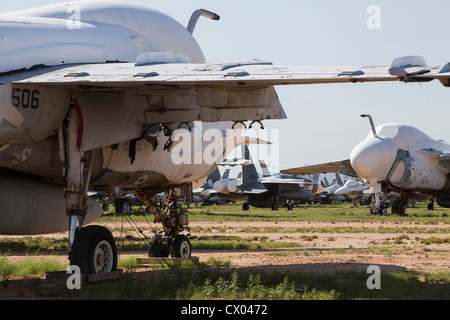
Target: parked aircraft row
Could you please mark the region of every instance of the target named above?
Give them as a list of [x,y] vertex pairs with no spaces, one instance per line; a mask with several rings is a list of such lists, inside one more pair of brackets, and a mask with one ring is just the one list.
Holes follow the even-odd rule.
[[[104,0],[64,3],[0,15],[1,44],[0,95],[0,234],[38,234],[69,231],[68,252],[71,264],[79,266],[83,273],[109,272],[117,268],[117,250],[114,238],[109,230],[101,226],[89,225],[102,215],[101,206],[87,196],[88,190],[105,191],[115,188],[133,190],[146,204],[162,227],[162,233],[153,236],[148,254],[160,256],[187,257],[191,255],[188,220],[185,210],[178,204],[192,201],[192,186],[214,171],[219,163],[235,148],[245,122],[260,123],[264,120],[287,118],[274,86],[338,83],[349,84],[367,82],[426,82],[438,80],[445,86],[450,86],[450,64],[430,68],[420,56],[396,58],[390,66],[282,66],[259,60],[218,63],[207,62],[193,34],[197,19],[202,16],[218,20],[219,16],[205,10],[195,11],[187,28],[160,11],[126,2]],[[412,127],[392,124],[381,126],[353,151],[345,165],[362,178],[375,192],[390,191],[399,193],[398,206],[402,212],[405,200],[415,192],[432,193],[440,204],[450,204],[448,190],[448,145],[430,138]],[[282,197],[302,197],[306,192],[313,193],[316,185],[305,179],[301,189],[298,182],[282,176],[265,178],[260,181],[252,170],[244,170],[243,179],[254,182],[239,189],[248,196],[248,204],[272,206]],[[80,10],[80,28],[67,28],[68,6],[75,4]],[[215,139],[205,139],[205,134],[211,129],[222,134]],[[161,207],[154,198],[160,191],[167,195]]]
[[319,184],[319,173],[312,176],[306,175],[270,174],[265,161],[260,160],[261,174],[258,173],[248,148],[245,144],[242,148],[243,159],[234,159],[220,163],[224,166],[241,164],[242,169],[236,178],[229,177],[230,169],[226,169],[221,177],[219,167],[207,177],[205,184],[200,188],[194,190],[194,194],[198,196],[197,201],[205,205],[227,203],[231,201],[244,200],[242,210],[249,210],[250,206],[265,208],[269,207],[276,211],[282,205],[286,205],[290,211],[295,202],[313,202],[327,203],[350,200],[356,205],[361,201],[367,200],[370,196],[368,187],[353,179],[342,182],[341,178],[337,173],[334,185],[329,186],[326,176]]
[[263,171],[262,177],[258,172],[249,151],[247,145],[243,145],[242,150],[243,160],[245,164],[241,166],[242,170],[236,179],[230,179],[228,176],[229,170],[225,171],[224,176],[220,177],[219,168],[214,173],[207,178],[210,189],[207,188],[199,194],[204,194],[208,193],[210,197],[205,199],[206,203],[245,200],[243,204],[243,210],[248,210],[250,206],[266,208],[269,207],[273,210],[278,210],[279,206],[289,201],[306,201],[311,200],[314,194],[323,188],[317,182],[307,176],[303,177],[284,175],[271,175],[268,171],[264,161],[262,165]]

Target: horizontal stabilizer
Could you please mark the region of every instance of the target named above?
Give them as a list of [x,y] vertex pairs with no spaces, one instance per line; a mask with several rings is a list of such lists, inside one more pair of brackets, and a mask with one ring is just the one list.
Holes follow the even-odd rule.
[[259,184],[251,184],[253,185],[245,186],[247,187],[241,189],[243,194],[253,194],[255,195],[264,193],[268,191],[268,190],[261,185]]
[[232,158],[234,159],[226,160],[226,159],[220,163],[218,164],[221,166],[233,166],[246,165],[250,165],[252,162],[250,160],[239,158]]
[[264,144],[271,145],[272,143],[268,141],[263,140],[258,138],[245,136],[244,137],[240,137],[238,142],[238,146],[242,145],[255,144]]

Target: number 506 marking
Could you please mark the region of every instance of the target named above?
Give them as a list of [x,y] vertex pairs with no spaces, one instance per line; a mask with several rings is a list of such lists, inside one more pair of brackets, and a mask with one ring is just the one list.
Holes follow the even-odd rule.
[[39,90],[33,90],[31,91],[28,89],[13,88],[12,90],[11,103],[16,107],[18,107],[36,109],[39,107]]

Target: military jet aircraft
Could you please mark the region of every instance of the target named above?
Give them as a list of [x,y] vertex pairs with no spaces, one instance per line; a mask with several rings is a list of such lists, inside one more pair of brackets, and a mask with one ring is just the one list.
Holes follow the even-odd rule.
[[[242,183],[238,184],[236,180],[217,181],[213,187],[221,198],[232,200],[247,200],[243,205],[243,210],[248,210],[250,205],[256,207],[268,208],[269,206],[273,210],[278,210],[280,204],[289,201],[306,201],[311,200],[315,192],[321,192],[322,188],[317,182],[308,177],[302,177],[276,174],[272,176],[268,171],[267,166],[262,161],[262,177],[259,175],[252,159],[247,145],[242,145],[242,152],[244,159],[250,162],[250,164],[242,166]],[[292,210],[292,205],[288,207]]]
[[394,212],[404,216],[406,212],[408,199],[423,199],[425,195],[431,197],[429,209],[433,208],[434,202],[443,207],[450,208],[450,192],[448,176],[450,172],[450,144],[443,141],[433,139],[415,127],[399,123],[386,123],[375,127],[372,117],[368,115],[361,115],[370,119],[372,131],[366,138],[353,149],[350,155],[350,159],[315,165],[283,170],[284,173],[297,174],[305,174],[318,171],[329,172],[339,172],[359,178],[365,186],[370,187],[370,191],[374,196],[371,210],[385,215],[386,205],[386,195],[391,195],[394,199],[392,206]]
[[[341,188],[344,184],[341,179],[338,173],[335,173],[336,177],[332,182],[332,184],[330,185],[326,176],[325,175],[320,183],[323,188],[323,191],[314,195],[314,202],[324,203],[328,203],[344,201],[348,199],[343,195],[335,194],[335,191]],[[321,174],[315,174],[320,175]]]
[[346,196],[348,198],[352,201],[354,206],[355,206],[362,200],[369,198],[370,194],[364,192],[370,188],[366,186],[359,181],[354,179],[351,179],[346,181],[344,185],[334,191],[336,195]]
[[[220,63],[207,62],[200,47],[192,35],[197,20],[201,15],[218,21],[219,16],[205,10],[195,11],[187,28],[165,14],[142,5],[116,1],[78,1],[0,14],[0,102],[0,234],[39,234],[69,230],[69,255],[71,264],[78,265],[83,273],[99,273],[114,270],[117,264],[117,251],[111,231],[99,226],[85,226],[102,215],[101,206],[87,196],[87,190],[100,191],[116,187],[132,190],[152,211],[163,227],[163,234],[153,237],[150,251],[154,254],[190,257],[191,247],[187,234],[189,230],[187,216],[179,204],[192,199],[192,184],[209,175],[233,148],[245,121],[259,122],[266,119],[282,119],[287,118],[273,86],[279,85],[345,83],[385,81],[422,82],[438,79],[445,86],[450,86],[450,64],[440,67],[428,67],[422,57],[405,57],[396,59],[390,67],[337,67],[279,66],[266,61],[255,60]],[[156,205],[153,196],[165,190],[167,196],[162,208]],[[80,20],[72,21],[69,7],[77,8]],[[429,150],[429,158],[439,156]]]

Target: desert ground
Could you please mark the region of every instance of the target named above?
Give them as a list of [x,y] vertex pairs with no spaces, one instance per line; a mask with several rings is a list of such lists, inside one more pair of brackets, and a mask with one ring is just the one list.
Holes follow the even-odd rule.
[[[227,268],[239,268],[311,273],[334,273],[344,271],[353,271],[366,272],[369,265],[378,265],[382,272],[394,273],[408,271],[450,271],[450,241],[432,241],[427,243],[421,240],[431,238],[448,240],[450,236],[450,223],[444,222],[435,223],[410,221],[406,218],[399,221],[392,221],[388,215],[385,220],[364,222],[350,221],[341,222],[325,221],[196,221],[190,222],[193,239],[203,236],[218,239],[226,239],[230,237],[245,239],[246,243],[257,243],[261,242],[275,244],[279,242],[291,245],[269,247],[265,246],[239,249],[201,250],[193,248],[193,255],[203,262],[211,258],[228,262]],[[42,299],[42,296],[33,297],[32,293],[26,293],[23,288],[31,281],[46,281],[44,276],[36,276],[31,279],[10,279],[8,287],[0,291],[0,299],[13,299],[17,298]],[[158,229],[160,225],[144,222],[136,223],[148,237],[152,236],[152,230]],[[10,253],[6,256],[8,260],[15,261],[32,257],[38,259],[44,255]],[[119,251],[119,259],[133,256],[143,258],[148,257],[146,252]],[[124,230],[118,230],[117,223],[103,222],[98,224],[106,225],[118,238]],[[68,263],[66,254],[58,253],[47,257]],[[42,236],[56,239],[68,237],[66,232]],[[153,271],[143,268],[133,270],[138,274]]]

